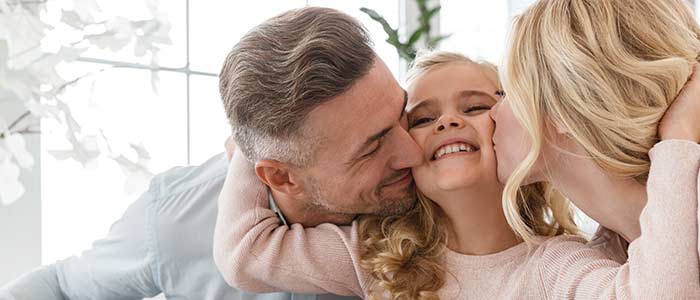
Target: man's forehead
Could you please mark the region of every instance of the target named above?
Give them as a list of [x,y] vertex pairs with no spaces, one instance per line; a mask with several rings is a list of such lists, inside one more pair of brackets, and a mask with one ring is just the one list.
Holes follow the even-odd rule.
[[367,91],[362,91],[346,97],[335,99],[321,105],[310,114],[309,125],[314,127],[315,131],[323,132],[328,141],[349,147],[363,143],[366,138],[385,127],[394,123],[404,109],[404,92],[398,85],[394,87],[388,87],[381,91],[372,93]]

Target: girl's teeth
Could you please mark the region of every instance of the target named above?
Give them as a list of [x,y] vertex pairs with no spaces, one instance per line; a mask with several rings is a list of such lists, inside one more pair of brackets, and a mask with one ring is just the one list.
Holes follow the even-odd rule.
[[437,151],[435,155],[435,159],[438,159],[444,155],[458,152],[462,151],[467,152],[474,152],[475,148],[469,145],[460,143],[461,144],[454,144],[445,146],[441,148]]

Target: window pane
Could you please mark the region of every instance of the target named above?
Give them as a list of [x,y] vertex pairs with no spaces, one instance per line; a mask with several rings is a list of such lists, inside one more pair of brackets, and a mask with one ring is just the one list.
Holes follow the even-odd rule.
[[190,114],[191,146],[191,164],[198,165],[204,162],[211,157],[224,151],[224,141],[230,135],[231,130],[225,114],[222,102],[218,89],[218,78],[205,76],[192,76],[190,81],[191,87]]
[[368,30],[375,45],[375,50],[392,72],[395,78],[399,78],[399,57],[394,47],[385,41],[388,36],[384,31],[382,26],[364,13],[360,11],[360,7],[366,7],[374,10],[383,16],[392,27],[396,28],[399,23],[399,1],[376,1],[362,0],[358,1],[336,0],[308,0],[309,6],[318,6],[334,8],[342,11],[358,19]]
[[190,22],[191,68],[198,71],[218,73],[227,54],[240,38],[254,26],[269,18],[279,14],[289,9],[303,7],[307,1],[299,0],[290,0],[284,1],[268,0],[246,1],[224,1],[200,0],[190,2]]
[[440,48],[444,50],[460,52],[474,59],[484,59],[494,63],[499,63],[502,55],[510,22],[508,5],[507,1],[452,0],[440,0],[442,7],[440,14],[440,30],[442,34],[452,34],[452,36],[442,42]]
[[532,4],[536,2],[536,0],[510,0],[509,3],[510,3],[510,7],[509,11],[511,16],[514,16],[518,14],[523,13],[521,12]]
[[[125,69],[109,69],[97,76],[94,84],[89,77],[67,91],[62,99],[68,103],[76,119],[81,125],[83,134],[105,134],[110,140],[110,146],[114,152],[135,156],[128,144],[141,142],[150,153],[151,161],[149,165],[152,172],[157,173],[177,165],[186,165],[186,83],[184,74],[161,72],[158,94],[152,91],[149,71]],[[126,177],[121,167],[105,154],[85,168],[74,160],[58,160],[47,151],[67,149],[68,145],[65,136],[65,126],[46,120],[42,124],[42,181],[41,185],[42,201],[42,262],[47,263],[79,253],[90,246],[93,240],[103,237],[107,232],[110,224],[117,220],[124,210],[142,191],[137,190],[127,196],[125,192]],[[82,66],[71,66],[70,71],[105,68],[102,66],[82,64]]]

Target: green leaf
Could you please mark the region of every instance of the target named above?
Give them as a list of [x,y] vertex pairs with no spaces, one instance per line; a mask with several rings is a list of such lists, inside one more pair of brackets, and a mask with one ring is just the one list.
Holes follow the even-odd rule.
[[418,7],[420,12],[421,12],[421,15],[424,14],[425,11],[427,11],[427,0],[415,0],[416,3]]
[[398,30],[391,27],[385,19],[379,14],[375,11],[371,9],[363,7],[359,9],[365,13],[371,18],[382,25],[384,30],[389,36],[389,38],[392,38],[392,34],[398,36]]
[[395,39],[390,38],[386,40],[385,41],[390,44],[396,48],[400,48],[402,45],[401,43],[395,40]]
[[441,10],[441,6],[439,5],[431,9],[426,13],[425,17],[429,20],[433,18],[435,14],[436,14]]
[[444,35],[435,37],[430,39],[427,44],[428,48],[432,49],[436,48],[439,44],[439,43],[448,38],[453,34],[447,34],[449,35]]
[[412,47],[407,51],[411,62],[412,61],[415,60],[417,54],[417,50],[415,48]]
[[413,33],[408,40],[406,44],[411,46],[415,44],[425,32],[425,28],[423,27],[422,27],[413,32]]

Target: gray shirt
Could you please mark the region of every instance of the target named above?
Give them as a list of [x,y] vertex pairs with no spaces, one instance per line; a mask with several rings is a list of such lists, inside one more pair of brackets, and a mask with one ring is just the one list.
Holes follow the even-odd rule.
[[177,167],[154,177],[148,191],[129,207],[121,218],[112,225],[106,238],[96,241],[91,248],[78,257],[72,257],[38,269],[23,276],[0,289],[0,299],[92,299],[141,299],[163,293],[167,299],[190,299],[199,300],[220,299],[311,300],[350,299],[354,298],[326,295],[306,295],[287,293],[259,294],[248,293],[229,287],[218,272],[212,257],[212,247],[217,208],[217,199],[225,178],[228,163],[224,155],[217,155],[202,165],[194,167]]

